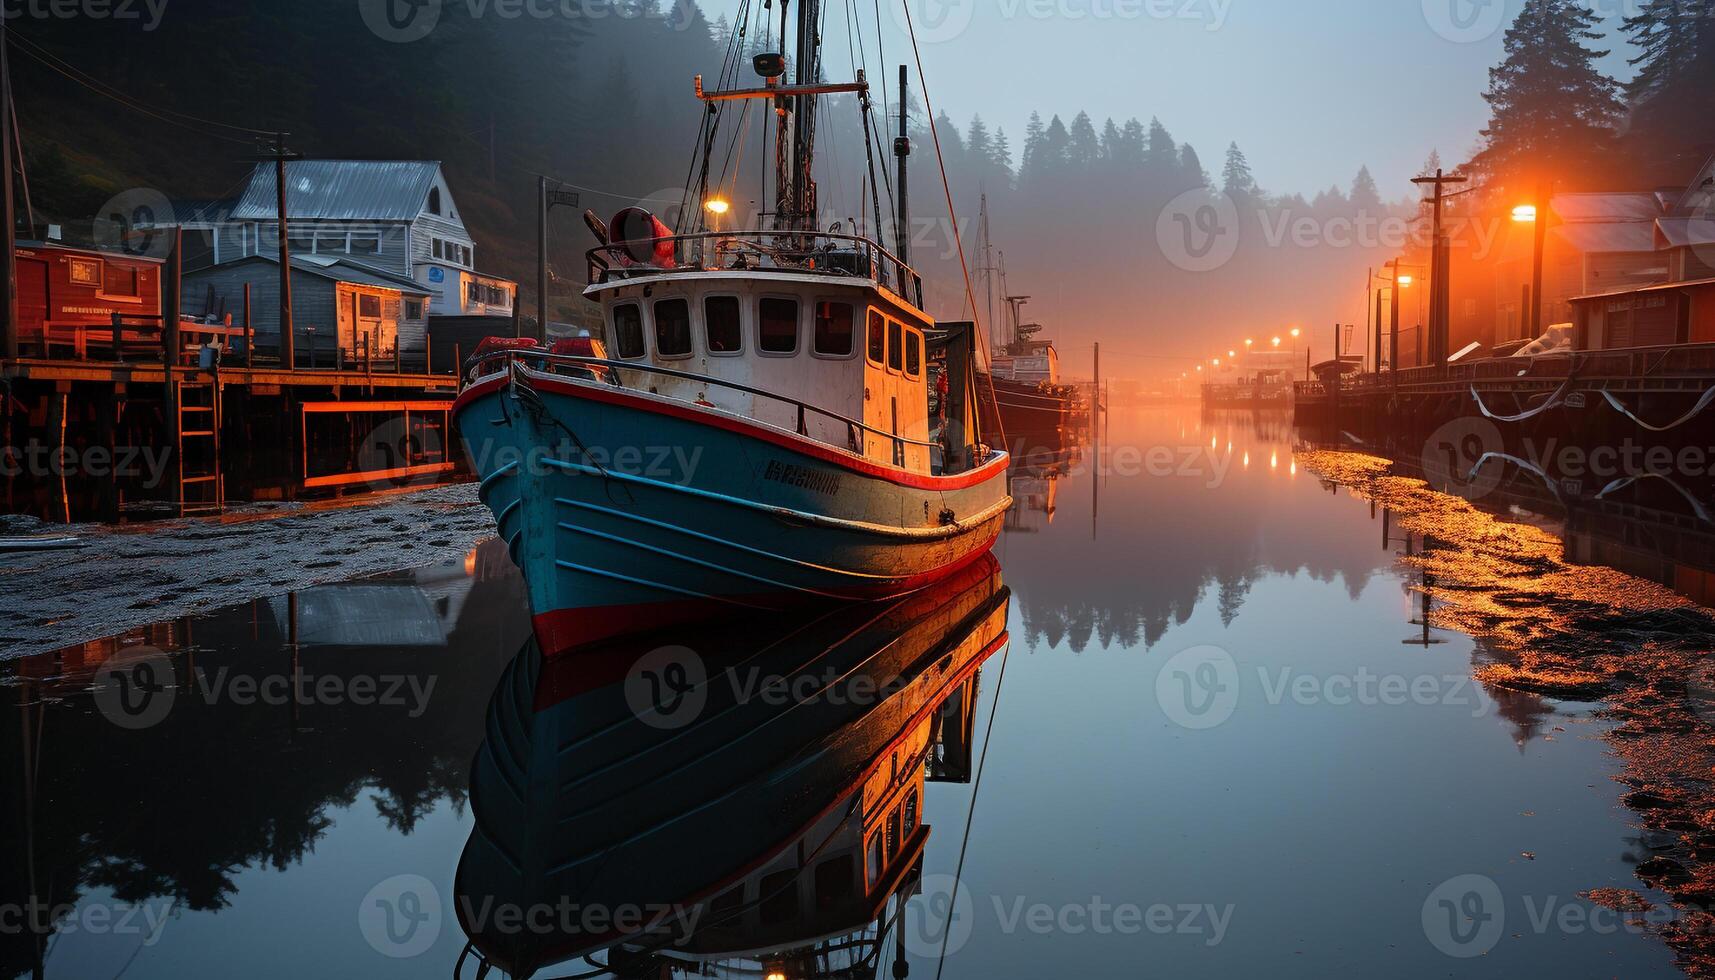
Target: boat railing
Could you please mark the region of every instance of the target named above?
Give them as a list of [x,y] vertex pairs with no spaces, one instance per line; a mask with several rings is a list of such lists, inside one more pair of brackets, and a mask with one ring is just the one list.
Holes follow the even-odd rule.
[[631,241],[609,242],[588,251],[589,281],[595,285],[666,273],[750,270],[778,271],[825,276],[870,279],[920,309],[924,303],[922,277],[910,265],[868,238],[848,234],[783,230],[765,231],[708,232]]
[[532,348],[512,348],[475,355],[466,361],[463,378],[465,385],[490,376],[505,368],[483,368],[496,361],[521,362],[540,370],[552,370],[559,366],[581,369],[587,379],[603,380],[615,387],[625,387],[618,372],[636,372],[694,382],[769,399],[795,409],[797,434],[810,439],[809,418],[816,415],[846,427],[849,451],[861,456],[865,455],[863,434],[871,434],[892,444],[895,459],[902,458],[905,447],[912,446],[933,450],[944,447],[940,443],[917,440],[885,431],[856,420],[802,401],[737,382],[637,362],[581,355],[559,354]]

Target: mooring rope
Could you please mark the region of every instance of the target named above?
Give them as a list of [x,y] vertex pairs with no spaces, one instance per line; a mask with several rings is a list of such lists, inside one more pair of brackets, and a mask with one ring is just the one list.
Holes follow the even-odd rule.
[[1601,393],[1612,407],[1641,427],[1651,432],[1664,432],[1684,424],[1703,412],[1715,399],[1715,387],[1711,387],[1689,411],[1674,421],[1663,426],[1656,426],[1644,421],[1618,400],[1614,394],[1605,390]]
[[1530,419],[1559,405],[1571,382],[1570,377],[1548,400],[1541,405],[1516,415],[1508,416],[1497,415],[1486,406],[1474,384],[1470,386],[1470,393],[1481,413],[1491,420],[1503,422],[1515,422]]
[[1692,508],[1696,517],[1705,524],[1715,523],[1702,503],[1690,492],[1673,479],[1660,473],[1650,472],[1644,474],[1622,477],[1614,480],[1595,496],[1597,500],[1605,499],[1607,495],[1640,482],[1645,479],[1659,479],[1666,483],[1680,495]]

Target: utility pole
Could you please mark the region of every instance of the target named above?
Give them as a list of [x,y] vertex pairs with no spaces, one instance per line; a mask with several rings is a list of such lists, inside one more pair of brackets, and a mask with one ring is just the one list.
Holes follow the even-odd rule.
[[1390,371],[1398,371],[1398,343],[1400,327],[1400,308],[1402,296],[1402,289],[1399,277],[1400,260],[1397,256],[1391,263],[1393,287],[1392,300],[1390,307],[1390,332],[1389,365]]
[[287,198],[287,160],[300,158],[302,154],[290,153],[286,147],[286,133],[277,131],[271,158],[275,161],[279,278],[280,333],[280,360],[283,368],[290,370],[296,367],[295,344],[295,329],[292,297]]
[[911,148],[908,131],[908,66],[901,64],[899,88],[900,107],[899,134],[894,143],[894,151],[897,158],[898,209],[897,254],[902,264],[910,265],[910,219],[908,187],[908,159],[911,153]]
[[1542,336],[1544,331],[1543,317],[1544,257],[1550,200],[1550,192],[1546,184],[1539,182],[1536,193],[1533,264],[1533,274],[1529,316],[1530,332],[1525,339],[1534,340]]
[[1375,374],[1379,376],[1381,369],[1381,345],[1382,293],[1380,289],[1373,286],[1374,280],[1373,267],[1369,272],[1369,280],[1374,291],[1374,307],[1372,316],[1373,334],[1373,341],[1371,347]]
[[1431,305],[1429,319],[1428,360],[1438,367],[1444,366],[1448,354],[1450,318],[1450,250],[1444,234],[1445,185],[1467,183],[1468,177],[1458,175],[1449,175],[1438,169],[1435,176],[1413,178],[1413,184],[1432,185],[1434,189],[1433,206],[1431,281]]
[[[14,156],[22,151],[15,145],[11,126],[0,126],[0,185],[0,219],[4,225],[4,255],[0,262],[0,276],[4,289],[4,301],[0,303],[0,338],[4,338],[0,356],[16,360],[20,353],[20,327],[18,317],[17,286],[15,255],[15,207],[13,182]],[[12,95],[7,52],[9,44],[5,17],[0,17],[0,109],[10,110]]]

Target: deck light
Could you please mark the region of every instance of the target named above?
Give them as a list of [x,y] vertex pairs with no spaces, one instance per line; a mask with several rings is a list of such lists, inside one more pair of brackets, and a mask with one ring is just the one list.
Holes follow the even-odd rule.
[[1515,207],[1512,212],[1512,221],[1523,223],[1528,223],[1536,221],[1537,217],[1537,209],[1535,205],[1528,204],[1524,204]]
[[730,205],[727,201],[716,198],[706,202],[705,207],[708,211],[716,215],[724,215],[728,213],[730,209]]

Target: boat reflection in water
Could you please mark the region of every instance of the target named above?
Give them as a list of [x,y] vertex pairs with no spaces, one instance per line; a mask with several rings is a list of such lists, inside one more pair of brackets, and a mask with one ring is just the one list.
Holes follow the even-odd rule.
[[917,887],[929,828],[922,815],[925,780],[968,781],[978,668],[1007,644],[1008,593],[992,555],[930,589],[887,602],[806,610],[758,631],[756,623],[632,636],[571,656],[545,660],[532,645],[511,664],[491,702],[487,736],[471,769],[474,828],[457,869],[455,909],[470,942],[456,972],[466,976],[467,960],[521,978],[572,959],[621,976],[879,976],[883,960],[903,951],[900,913]]

